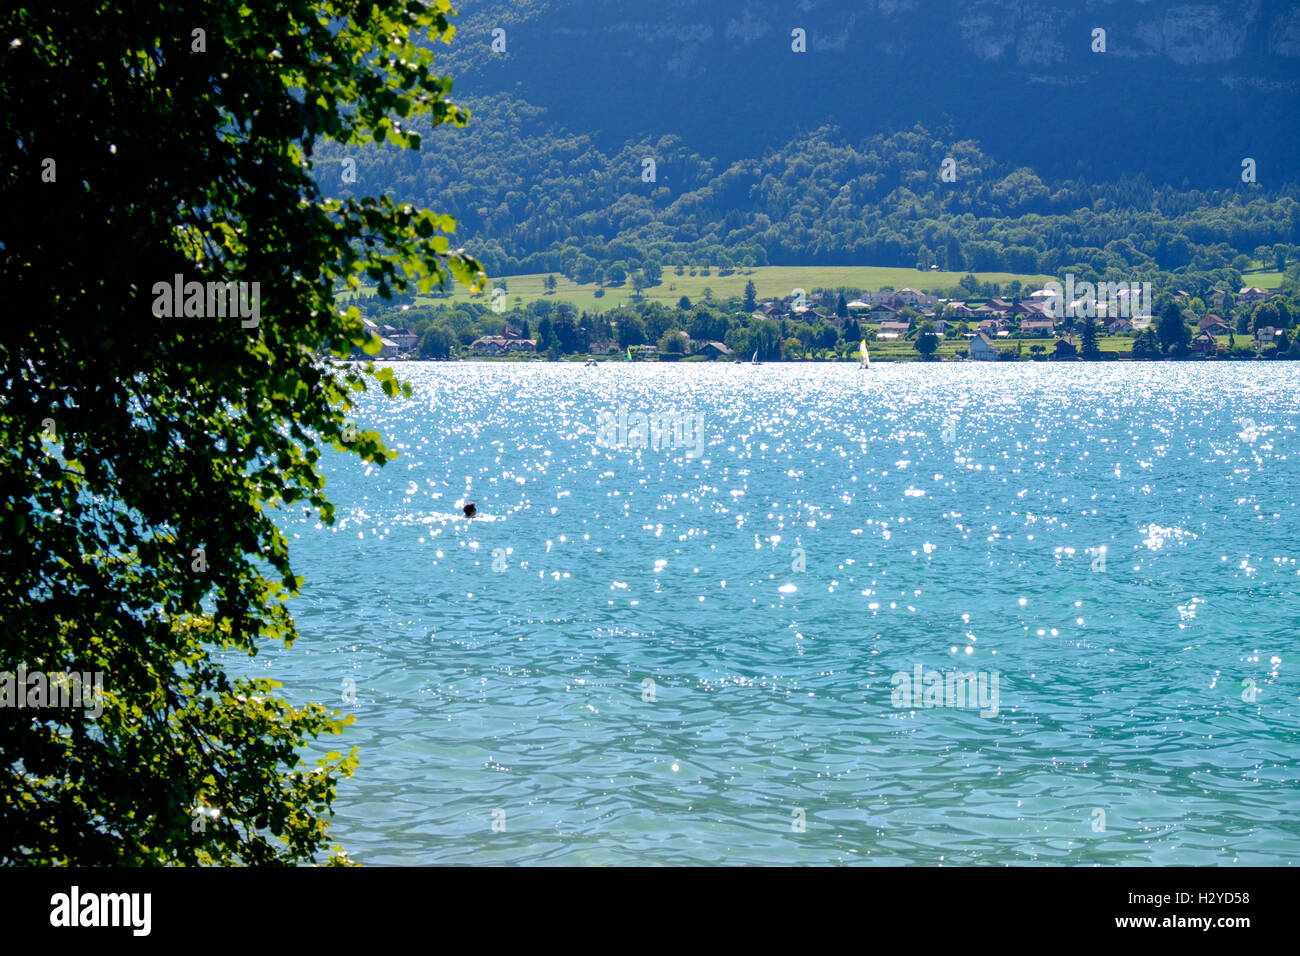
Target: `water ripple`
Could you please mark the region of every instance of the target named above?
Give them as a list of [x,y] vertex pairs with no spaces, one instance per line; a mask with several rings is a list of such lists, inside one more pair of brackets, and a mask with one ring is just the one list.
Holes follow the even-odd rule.
[[[333,455],[326,464],[336,526],[286,514],[296,569],[309,583],[295,609],[304,639],[256,662],[298,700],[319,700],[358,717],[344,741],[361,747],[359,775],[342,786],[334,835],[363,863],[1292,864],[1300,853],[1296,638],[1299,628],[1297,379],[1289,364],[882,366],[866,377],[850,366],[442,364],[399,366],[416,388],[412,400],[369,400],[359,424],[378,429],[401,456],[382,470]],[[895,674],[921,672],[998,674],[997,714],[960,706],[895,705]],[[658,419],[660,436],[608,426],[622,414]],[[475,500],[481,517],[463,519],[464,501]]]

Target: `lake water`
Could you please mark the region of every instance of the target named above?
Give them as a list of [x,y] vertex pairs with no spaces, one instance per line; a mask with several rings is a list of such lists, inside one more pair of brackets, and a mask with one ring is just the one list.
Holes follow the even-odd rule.
[[[258,655],[255,671],[284,682],[287,695],[356,713],[357,723],[328,747],[360,746],[360,770],[341,786],[332,835],[361,863],[642,864],[707,863],[1025,864],[1291,864],[1300,859],[1300,508],[1300,366],[1288,364],[892,365],[861,373],[853,365],[451,364],[399,364],[416,393],[410,401],[368,394],[361,425],[378,428],[402,457],[380,470],[334,454],[326,464],[336,526],[287,517],[295,569],[308,583],[295,607],[303,638],[290,650]],[[679,414],[676,448],[640,441],[637,416]],[[982,682],[984,697],[947,694],[957,672]],[[475,500],[481,516],[466,522],[458,505]],[[343,702],[344,681],[355,681],[356,702]]]

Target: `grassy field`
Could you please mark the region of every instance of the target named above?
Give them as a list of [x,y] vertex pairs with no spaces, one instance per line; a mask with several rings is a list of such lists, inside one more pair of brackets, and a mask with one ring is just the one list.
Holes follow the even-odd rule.
[[[810,292],[815,288],[855,287],[875,291],[887,286],[897,289],[908,287],[923,289],[954,287],[966,272],[921,272],[915,269],[883,267],[798,267],[771,266],[738,271],[722,277],[715,268],[708,277],[702,274],[677,276],[672,267],[666,268],[660,285],[645,290],[643,299],[675,306],[683,294],[694,302],[703,299],[705,288],[711,289],[716,299],[742,295],[747,281],[754,281],[759,299],[790,295],[798,287]],[[495,278],[488,283],[488,292],[473,296],[460,287],[447,299],[417,297],[417,305],[471,301],[490,305],[492,288],[504,281],[507,289],[507,307],[511,308],[538,299],[567,302],[582,310],[599,313],[633,302],[633,290],[630,285],[607,287],[603,296],[597,297],[598,287],[593,284],[577,284],[556,273],[557,290],[554,295],[546,294],[544,284],[547,273]],[[976,273],[978,281],[1006,284],[1017,278],[1026,286],[1037,288],[1052,277],[1043,275],[1030,276],[1005,273]]]
[[[643,300],[675,305],[684,294],[694,303],[703,299],[706,287],[712,290],[715,300],[742,295],[746,282],[753,280],[759,299],[790,295],[798,287],[810,292],[816,288],[855,287],[876,292],[882,288],[947,289],[956,286],[966,272],[921,271],[900,267],[828,267],[770,266],[719,275],[716,269],[709,275],[685,273],[678,277],[672,267],[665,268],[661,284],[644,291]],[[565,302],[587,312],[605,312],[634,301],[631,284],[607,287],[600,297],[597,285],[575,283],[556,273],[557,293],[547,294],[544,285],[547,273],[497,277],[488,282],[488,291],[474,296],[458,286],[447,298],[417,297],[417,305],[468,302],[491,304],[491,288],[505,283],[508,309],[538,299]],[[980,282],[994,282],[1004,286],[1018,278],[1027,292],[1040,287],[1054,277],[995,272],[974,274]],[[1279,288],[1285,275],[1273,270],[1243,273],[1243,283],[1263,289]],[[339,295],[340,302],[350,299],[350,292]]]
[[[911,340],[889,340],[869,343],[868,347],[872,362],[917,361],[920,357]],[[1015,351],[1018,345],[1022,345],[1022,355],[1028,360],[1034,353],[1030,350],[1034,346],[1040,346],[1046,356],[1051,357],[1054,353],[1056,337],[1021,339],[1008,338],[994,340],[999,350]],[[1100,351],[1128,354],[1132,351],[1134,340],[1132,336],[1101,336],[1097,338]],[[942,360],[955,360],[959,350],[969,354],[970,340],[963,338],[952,339],[942,338],[936,355]],[[615,352],[599,360],[610,361],[624,361],[623,352]],[[1218,343],[1226,348],[1229,343],[1229,337],[1224,335],[1217,337]],[[858,350],[856,346],[851,349],[850,361],[858,362]],[[1237,345],[1245,344],[1247,337],[1237,335]],[[1079,335],[1077,330],[1074,335],[1074,343],[1079,346]],[[586,356],[572,356],[569,360],[585,360]],[[745,356],[737,356],[736,360],[745,361]]]
[[[911,341],[893,340],[870,343],[868,347],[872,361],[916,360],[918,355]],[[1048,356],[1054,354],[1055,337],[1028,339],[995,339],[996,348],[1015,351],[1018,344],[1023,344],[1023,354],[1027,359],[1031,354],[1031,346],[1041,346]],[[940,358],[946,360],[955,358],[959,349],[969,353],[971,340],[942,338],[937,354]],[[1133,338],[1120,336],[1099,336],[1098,346],[1102,351],[1129,352],[1132,348]],[[1074,343],[1078,344],[1078,334]]]
[[1244,285],[1262,289],[1275,289],[1280,287],[1285,273],[1273,271],[1262,271],[1242,273],[1242,281]]
[[[875,341],[868,346],[872,361],[909,361],[918,359],[918,354],[910,340]],[[1014,350],[1021,344],[1024,357],[1030,358],[1032,346],[1041,346],[1049,357],[1054,354],[1056,337],[1021,339],[1008,338],[995,340],[995,346],[1002,350]],[[1098,346],[1102,352],[1131,353],[1135,337],[1099,335]],[[937,355],[943,360],[955,359],[958,350],[969,351],[969,340],[943,338],[940,343]],[[1248,336],[1238,334],[1235,339],[1238,346],[1246,345],[1254,341]],[[1225,348],[1229,346],[1230,339],[1228,335],[1216,336],[1216,343]],[[1072,337],[1077,348],[1080,343],[1080,336],[1077,329]]]
[[[919,361],[920,357],[909,339],[870,342],[869,349],[872,362],[904,362]],[[1029,360],[1037,353],[1050,359],[1054,354],[1056,337],[1023,339],[1006,338],[995,340],[998,350],[1015,351],[1019,345],[1023,359]],[[1097,339],[1100,351],[1128,355],[1133,350],[1134,336],[1101,336]],[[942,338],[936,355],[941,361],[957,360],[959,350],[969,355],[970,341],[963,338],[952,339]],[[517,361],[540,361],[542,357],[530,354],[476,359],[482,361],[512,362]],[[598,362],[624,362],[624,353],[616,349],[607,356],[593,356]],[[859,350],[854,346],[846,358],[835,360],[857,363]],[[1235,341],[1238,346],[1246,345],[1254,341],[1248,336],[1238,334]],[[1230,337],[1226,335],[1216,336],[1219,346],[1226,348],[1230,346]],[[589,359],[586,355],[565,356],[563,361],[580,362]],[[802,361],[825,361],[820,352],[814,357],[806,357]],[[685,362],[708,361],[698,357],[689,357]],[[748,361],[744,355],[735,357],[729,361]],[[1073,338],[1077,348],[1080,338],[1077,329]],[[1040,347],[1041,353],[1031,352],[1034,346]]]

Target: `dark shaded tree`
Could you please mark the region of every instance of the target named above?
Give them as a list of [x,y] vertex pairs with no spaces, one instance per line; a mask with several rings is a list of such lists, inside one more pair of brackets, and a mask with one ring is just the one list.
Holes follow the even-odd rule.
[[924,360],[929,360],[939,348],[939,337],[934,331],[934,325],[927,319],[921,326],[917,333],[913,344],[916,351],[921,355]]
[[1096,320],[1091,316],[1087,316],[1084,321],[1081,336],[1080,356],[1087,361],[1094,361],[1100,357]]
[[456,345],[456,336],[445,327],[435,326],[426,330],[420,342],[419,349],[420,357],[424,359],[445,359],[449,358]]
[[1191,338],[1191,332],[1184,320],[1180,306],[1176,301],[1170,300],[1162,307],[1157,325],[1157,333],[1161,348],[1165,352],[1185,350]]

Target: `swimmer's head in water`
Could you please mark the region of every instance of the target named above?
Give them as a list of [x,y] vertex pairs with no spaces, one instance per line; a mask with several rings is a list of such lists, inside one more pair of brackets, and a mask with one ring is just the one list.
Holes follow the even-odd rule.
[[475,516],[477,511],[476,506],[473,502],[468,502],[463,507],[464,514],[467,518],[471,518]]

